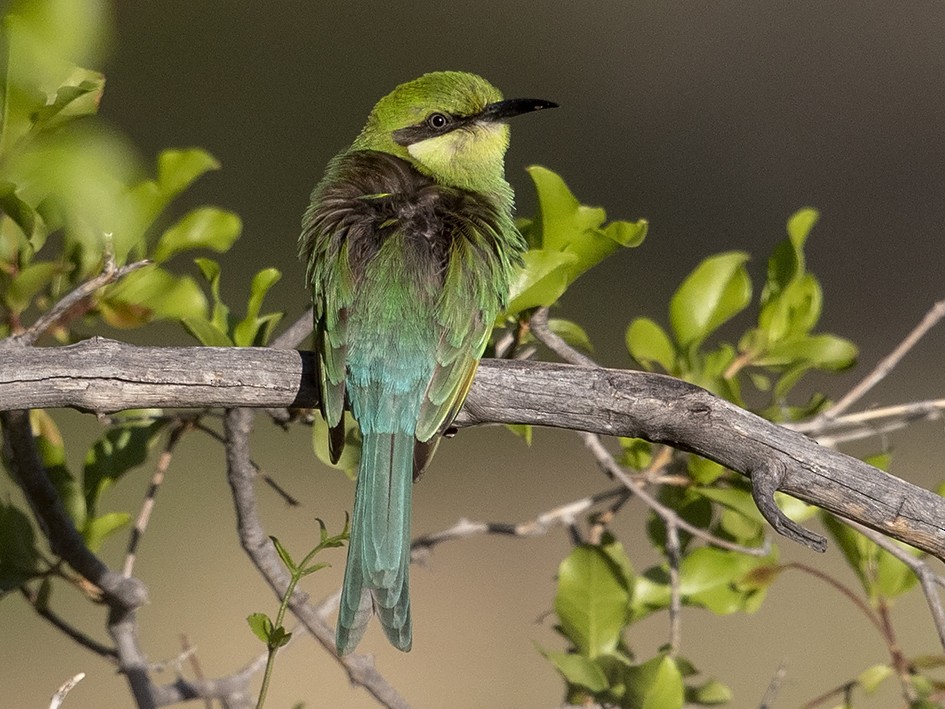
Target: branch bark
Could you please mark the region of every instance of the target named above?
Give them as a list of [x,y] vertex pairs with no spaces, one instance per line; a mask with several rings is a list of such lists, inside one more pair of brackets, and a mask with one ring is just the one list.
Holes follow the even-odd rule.
[[[524,423],[620,436],[638,437],[702,455],[754,479],[758,503],[773,506],[771,496],[776,489],[874,529],[945,560],[945,499],[846,455],[821,446],[800,433],[772,424],[695,386],[664,375],[528,361],[485,360],[480,367],[464,409],[456,423],[459,427],[492,423]],[[94,337],[79,344],[61,348],[10,347],[0,350],[0,410],[69,407],[101,413],[140,407],[313,407],[317,400],[312,353],[270,348],[169,348],[139,347]],[[815,548],[823,539],[808,532],[800,539]],[[797,530],[779,528],[797,537]]]

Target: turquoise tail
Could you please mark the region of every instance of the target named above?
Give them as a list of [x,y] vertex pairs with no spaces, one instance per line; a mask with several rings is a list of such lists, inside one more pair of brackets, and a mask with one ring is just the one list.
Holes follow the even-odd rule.
[[372,615],[376,613],[390,642],[401,651],[411,650],[412,632],[409,594],[410,518],[415,437],[407,432],[392,433],[364,433],[356,490],[347,561],[341,598],[336,640],[337,652],[344,654],[352,652],[363,636]]

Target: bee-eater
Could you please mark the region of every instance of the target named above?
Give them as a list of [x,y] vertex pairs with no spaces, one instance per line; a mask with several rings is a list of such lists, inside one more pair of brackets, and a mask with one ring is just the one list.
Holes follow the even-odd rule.
[[354,143],[331,160],[304,216],[299,244],[313,298],[321,413],[328,424],[330,457],[336,462],[344,444],[344,409],[346,397],[363,438],[336,639],[338,653],[350,653],[360,641],[374,612],[392,645],[406,652],[412,646],[409,586],[411,483],[424,470],[440,435],[460,410],[497,315],[507,302],[511,278],[527,245],[513,223],[513,192],[504,175],[504,159],[509,140],[508,117],[557,106],[552,102],[534,99],[503,100],[501,93],[480,76],[461,72],[433,72],[399,86],[377,103]]

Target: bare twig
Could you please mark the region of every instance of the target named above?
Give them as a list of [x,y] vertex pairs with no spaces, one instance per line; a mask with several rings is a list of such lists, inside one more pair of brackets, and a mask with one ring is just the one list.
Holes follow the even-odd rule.
[[441,531],[423,535],[414,539],[411,546],[411,558],[413,562],[422,561],[433,548],[444,542],[489,534],[524,537],[542,536],[555,527],[571,527],[584,514],[602,502],[625,495],[624,488],[616,488],[607,491],[562,504],[526,521],[514,523],[498,522],[478,522],[462,519],[452,526]]
[[828,419],[835,418],[844,412],[890,373],[901,360],[918,342],[921,338],[945,316],[945,299],[934,304],[914,329],[865,377],[834,405],[824,412],[818,418]]
[[[186,633],[180,633],[179,636],[182,651],[187,657],[195,677],[199,680],[206,679],[194,646]],[[204,703],[205,709],[213,709],[213,704],[211,698],[204,698]]]
[[925,560],[912,554],[886,537],[870,529],[849,520],[841,519],[840,521],[850,526],[909,567],[916,574],[928,604],[939,638],[940,643],[945,650],[945,612],[939,591],[935,586],[945,586],[945,578],[935,574]]
[[598,368],[601,366],[591,358],[567,344],[563,338],[550,330],[549,323],[549,308],[539,308],[534,314],[529,322],[533,334],[540,341],[565,361],[580,366]]
[[[290,493],[279,483],[267,473],[254,461],[250,459],[250,463],[258,475],[288,506],[301,506],[299,500]],[[196,429],[206,434],[216,441],[225,445],[226,441],[224,436],[211,428],[199,422],[194,423]]]
[[945,411],[945,399],[933,399],[886,406],[824,419],[820,417],[801,422],[785,424],[786,428],[805,433],[812,436],[822,445],[831,447],[845,442],[872,437],[900,429],[918,421],[940,419]]
[[704,529],[694,526],[680,516],[675,511],[659,502],[656,498],[649,494],[643,486],[631,478],[614,459],[598,436],[591,434],[582,437],[586,446],[602,469],[610,476],[618,480],[666,523],[670,523],[696,537],[714,546],[725,549],[757,557],[767,556],[770,552],[770,541],[766,539],[762,547],[747,547],[713,535]]
[[300,316],[284,331],[278,336],[271,341],[270,347],[278,349],[292,349],[300,345],[303,340],[312,332],[313,326],[313,308],[310,308]]
[[681,555],[681,548],[677,525],[671,520],[666,522],[666,554],[668,563],[670,586],[669,623],[670,628],[669,655],[674,658],[678,655],[682,640],[681,615],[681,609],[682,603],[680,569]]
[[61,705],[69,691],[71,691],[81,680],[85,678],[85,673],[80,672],[61,685],[51,698],[49,709],[58,709]]
[[108,629],[114,641],[119,670],[126,676],[135,702],[139,709],[152,709],[196,697],[230,698],[245,693],[253,674],[241,672],[218,679],[186,681],[180,678],[169,684],[156,686],[149,677],[151,668],[139,643],[136,611],[148,598],[147,589],[141,581],[133,577],[126,577],[110,569],[87,547],[72,523],[40,459],[32,433],[28,412],[18,410],[0,413],[4,443],[4,453],[17,481],[42,525],[53,552],[64,559],[74,570],[102,591],[102,600],[109,608]]
[[773,705],[775,699],[780,690],[781,686],[786,675],[786,666],[784,662],[780,662],[778,668],[772,677],[759,705],[759,709],[770,709]]
[[14,345],[26,346],[34,344],[43,334],[55,325],[79,303],[84,299],[94,294],[97,290],[122,278],[126,275],[145,266],[150,265],[152,261],[145,259],[118,268],[111,253],[106,253],[106,258],[102,272],[97,276],[83,283],[54,304],[51,308],[44,313],[28,328],[24,331],[8,338]]
[[183,434],[192,428],[193,421],[189,419],[182,419],[172,427],[166,443],[160,455],[143,502],[130,537],[123,567],[123,575],[128,578],[132,575],[138,547],[145,532],[155,505],[156,497],[170,464],[175,449]]
[[40,602],[39,595],[35,590],[23,584],[19,589],[27,601],[38,615],[46,620],[72,640],[94,653],[113,662],[117,660],[117,653],[115,649],[98,642],[71,624],[53,611],[45,604]]

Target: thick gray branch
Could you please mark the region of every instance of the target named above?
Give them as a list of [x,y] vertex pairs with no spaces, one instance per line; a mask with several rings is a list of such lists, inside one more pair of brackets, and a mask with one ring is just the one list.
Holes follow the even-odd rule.
[[[848,456],[820,446],[803,435],[774,425],[697,387],[666,376],[630,371],[588,368],[538,362],[486,360],[482,363],[457,426],[491,423],[524,423],[648,439],[697,453],[749,476],[755,473],[770,483],[776,473],[776,489],[887,534],[945,560],[945,499]],[[0,410],[65,407],[104,412],[138,407],[312,407],[316,402],[311,353],[261,348],[148,348],[95,338],[66,348],[11,348],[0,350]]]

